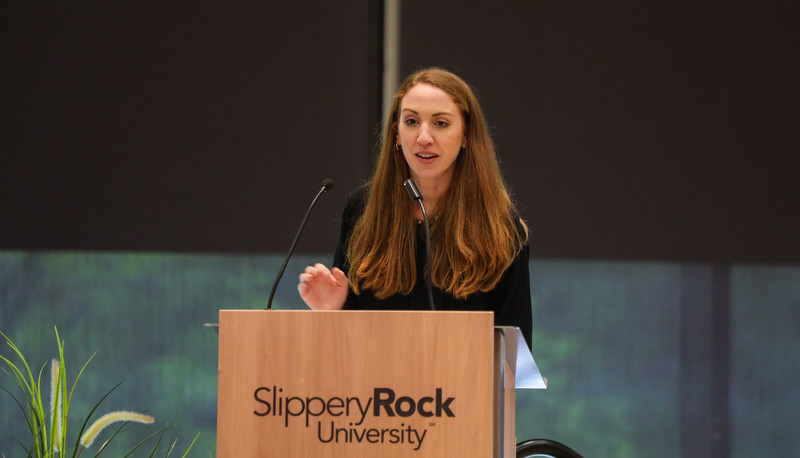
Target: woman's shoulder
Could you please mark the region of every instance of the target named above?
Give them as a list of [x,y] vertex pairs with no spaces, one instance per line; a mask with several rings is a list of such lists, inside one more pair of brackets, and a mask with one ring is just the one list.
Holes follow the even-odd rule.
[[369,194],[369,183],[365,183],[355,188],[349,193],[347,201],[347,208],[353,210],[358,210],[362,211],[366,204]]
[[369,182],[362,184],[351,191],[348,196],[348,203],[358,204],[362,207],[365,203],[368,195],[369,189]]
[[363,213],[369,193],[369,183],[364,183],[351,191],[348,196],[344,214],[345,219],[352,223]]

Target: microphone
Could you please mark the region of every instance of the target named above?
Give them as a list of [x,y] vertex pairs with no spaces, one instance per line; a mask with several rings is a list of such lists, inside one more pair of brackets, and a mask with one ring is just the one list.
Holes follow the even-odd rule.
[[404,182],[404,186],[409,194],[412,200],[418,203],[422,213],[425,229],[426,236],[425,240],[426,246],[426,281],[429,306],[430,310],[435,310],[432,288],[431,269],[432,262],[431,257],[430,227],[428,218],[425,207],[423,203],[423,196],[413,178],[409,178]]
[[332,188],[334,182],[330,179],[324,179],[320,189],[311,203],[305,215],[291,245],[288,253],[280,269],[270,293],[266,310],[270,310],[272,307],[272,301],[279,282],[283,274],[303,230],[306,224],[311,211],[319,197],[326,191]]

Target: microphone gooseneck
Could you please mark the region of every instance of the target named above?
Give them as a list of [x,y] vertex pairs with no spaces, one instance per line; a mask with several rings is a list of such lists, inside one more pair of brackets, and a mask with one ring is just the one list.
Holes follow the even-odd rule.
[[432,290],[432,282],[431,273],[432,271],[430,229],[430,225],[425,207],[423,203],[423,197],[418,187],[413,178],[409,178],[404,182],[404,186],[412,199],[418,203],[422,213],[426,236],[425,240],[426,246],[426,273],[425,277],[426,281],[428,300],[430,310],[435,310],[435,307]]
[[302,221],[296,234],[281,268],[280,269],[270,293],[267,305],[265,310],[270,310],[272,307],[272,303],[277,287],[282,276],[292,255],[296,245],[305,226],[309,217],[311,211],[319,197],[334,185],[332,179],[324,179],[320,189],[311,203]]

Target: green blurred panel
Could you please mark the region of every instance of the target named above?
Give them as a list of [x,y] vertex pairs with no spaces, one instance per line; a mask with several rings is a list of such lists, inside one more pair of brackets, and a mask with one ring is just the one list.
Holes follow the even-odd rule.
[[[191,456],[215,454],[217,336],[202,323],[216,322],[219,308],[263,309],[284,255],[243,256],[137,253],[1,252],[0,257],[0,329],[18,344],[36,371],[56,355],[55,325],[65,343],[68,381],[72,381],[83,364],[91,359],[75,390],[68,426],[69,440],[74,442],[82,422],[100,398],[121,381],[92,417],[114,410],[143,411],[157,418],[154,425],[129,425],[104,456],[117,456],[150,433],[166,425],[173,425],[166,438],[180,437],[177,449],[182,451],[197,433],[201,434]],[[686,358],[695,350],[687,344],[685,328],[695,320],[713,321],[712,308],[702,306],[711,288],[710,266],[652,262],[614,262],[536,259],[531,262],[532,300],[534,315],[533,355],[548,383],[548,390],[518,391],[517,436],[519,440],[544,437],[565,442],[586,456],[643,457],[679,457],[687,443],[703,443],[705,432],[686,427],[704,420],[680,417],[703,409],[687,409],[686,401],[709,393],[715,385],[686,386]],[[730,336],[727,342],[730,359],[730,456],[785,456],[796,444],[800,391],[797,386],[800,351],[800,268],[796,266],[734,266],[721,270],[730,273]],[[19,408],[8,394],[0,391],[0,456],[20,457],[21,449],[14,439],[30,440]],[[330,255],[297,256],[288,267],[274,300],[275,308],[305,308],[296,291],[297,274],[309,263],[330,261]],[[0,372],[0,385],[16,393],[14,377]],[[11,358],[11,350],[2,345],[0,354]]]
[[[202,323],[215,322],[220,308],[264,308],[283,255],[269,256],[219,256],[151,254],[45,253],[5,252],[0,258],[0,329],[20,347],[34,370],[58,355],[54,329],[56,325],[65,345],[68,381],[72,382],[85,361],[92,359],[78,383],[69,412],[68,441],[74,441],[83,421],[96,403],[118,383],[123,382],[99,407],[93,419],[109,411],[128,410],[148,413],[157,419],[153,426],[133,424],[127,427],[128,431],[114,439],[104,456],[118,456],[152,432],[168,424],[176,426],[165,437],[180,435],[178,449],[183,450],[197,433],[201,434],[191,456],[207,456],[215,451],[216,426],[217,336]],[[19,408],[7,393],[0,393],[0,456],[15,457],[22,453],[14,438],[27,443],[30,437]],[[297,274],[310,262],[321,258],[297,256],[290,265],[273,302],[275,308],[304,308],[295,288]],[[16,384],[10,374],[0,373],[0,384],[16,394]],[[4,356],[11,357],[10,348],[0,349]],[[105,439],[101,435],[96,446]]]
[[525,390],[517,392],[517,439],[547,438],[558,440],[589,456],[637,457],[648,456],[678,456],[678,346],[680,267],[675,264],[565,261],[533,261],[531,271],[534,317],[533,354],[542,373],[548,380],[547,391]]
[[732,442],[736,457],[769,456],[796,456],[800,447],[797,433],[800,429],[800,390],[797,382],[800,378],[800,266],[735,266],[732,270],[732,348],[731,405],[733,429]]

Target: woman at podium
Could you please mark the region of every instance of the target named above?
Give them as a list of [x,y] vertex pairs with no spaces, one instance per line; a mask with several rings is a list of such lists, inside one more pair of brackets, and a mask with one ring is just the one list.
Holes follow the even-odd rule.
[[[410,75],[398,89],[384,129],[380,152],[372,178],[350,194],[343,213],[339,240],[331,269],[322,264],[307,267],[299,277],[298,292],[310,308],[321,310],[355,309],[368,310],[438,310],[493,311],[496,325],[519,327],[530,347],[532,325],[530,295],[528,229],[518,214],[502,175],[483,113],[472,89],[457,75],[439,68],[428,68]],[[403,185],[410,177],[416,185],[424,206],[410,197]],[[429,233],[430,257],[425,249]]]

